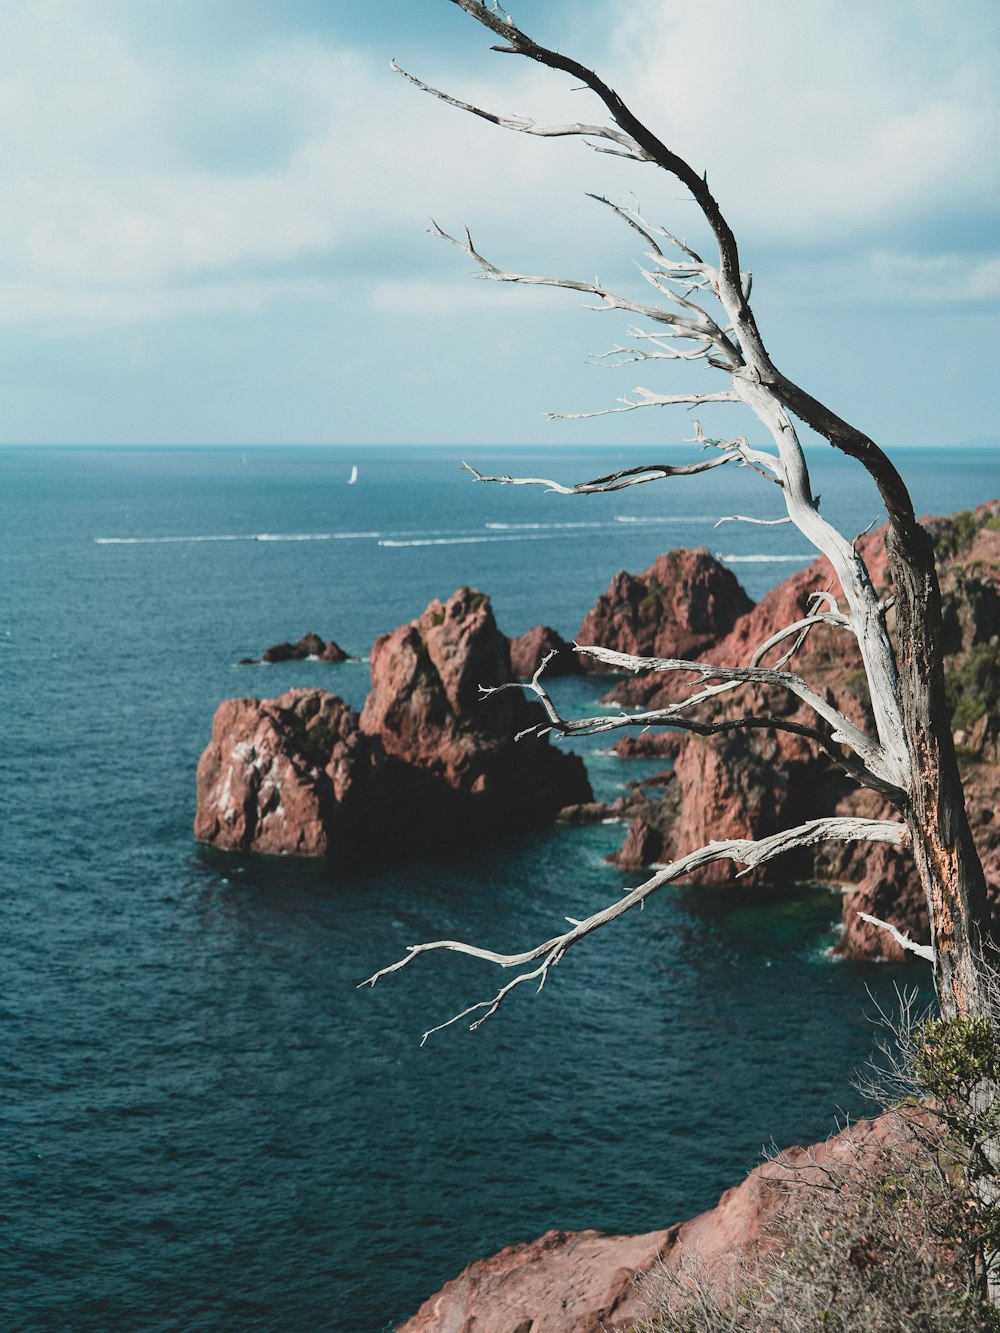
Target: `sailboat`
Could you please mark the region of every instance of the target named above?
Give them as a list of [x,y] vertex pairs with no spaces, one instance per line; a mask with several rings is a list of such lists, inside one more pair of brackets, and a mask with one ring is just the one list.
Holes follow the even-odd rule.
[[356,483],[358,479],[358,469],[356,465],[352,466],[350,475],[347,483],[352,485]]

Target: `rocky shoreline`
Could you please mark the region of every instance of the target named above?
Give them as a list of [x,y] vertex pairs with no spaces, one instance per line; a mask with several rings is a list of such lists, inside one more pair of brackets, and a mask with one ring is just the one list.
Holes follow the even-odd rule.
[[508,1247],[490,1257],[472,1262],[397,1329],[397,1333],[613,1333],[655,1316],[657,1290],[682,1275],[696,1272],[704,1291],[722,1300],[754,1282],[758,1267],[786,1243],[782,1225],[797,1214],[797,1194],[824,1185],[829,1173],[906,1152],[906,1121],[892,1113],[855,1123],[820,1144],[789,1148],[752,1170],[742,1183],[724,1192],[716,1206],[690,1220],[639,1235],[612,1235],[591,1230],[575,1232],[552,1230],[537,1239]]
[[[383,854],[386,813],[403,842],[443,844],[502,828],[614,818],[630,822],[623,845],[612,858],[620,867],[639,868],[668,861],[714,839],[762,836],[824,814],[887,816],[884,800],[861,788],[807,740],[785,731],[738,731],[705,738],[677,731],[623,733],[613,747],[622,758],[658,753],[674,764],[658,776],[663,799],[649,799],[650,783],[610,806],[594,803],[581,759],[535,737],[513,738],[545,722],[544,712],[518,689],[496,689],[530,677],[546,657],[546,675],[601,668],[544,625],[510,641],[497,628],[487,596],[462,588],[445,602],[434,601],[420,617],[376,641],[371,654],[372,690],[360,714],[323,689],[295,690],[275,700],[226,700],[217,710],[211,742],[199,762],[196,837],[228,851],[337,857]],[[746,662],[757,646],[804,614],[816,589],[840,590],[824,558],[795,573],[753,605],[733,576],[704,549],[666,552],[641,574],[619,573],[582,622],[576,640],[639,656],[697,657],[710,662]],[[946,631],[946,663],[973,832],[986,870],[991,904],[1000,912],[1000,648],[1000,500],[971,512],[928,521],[937,541]],[[928,938],[925,904],[906,848],[822,845],[786,857],[769,873],[843,888],[843,931],[836,952],[851,959],[909,958],[889,936],[863,922],[859,911],[890,921],[919,941]],[[799,645],[794,662],[842,713],[866,728],[872,725],[857,647],[844,631],[820,624]],[[709,721],[767,712],[790,721],[811,721],[795,698],[783,691],[755,687],[721,695],[697,715]],[[647,673],[614,680],[604,698],[614,708],[657,708],[687,695],[693,677]],[[858,539],[874,583],[890,596],[882,529]],[[310,635],[277,649],[334,660],[342,650]],[[733,867],[722,861],[699,872],[701,883],[730,883]]]
[[[736,731],[706,738],[676,731],[622,734],[613,747],[622,758],[659,756],[673,765],[610,805],[594,801],[582,761],[534,736],[515,744],[514,736],[545,723],[545,714],[518,689],[496,689],[532,675],[546,656],[548,674],[595,668],[544,625],[510,642],[496,627],[488,597],[465,587],[373,645],[372,690],[360,714],[323,689],[293,690],[276,700],[236,699],[221,703],[199,768],[196,837],[226,850],[336,857],[381,854],[389,815],[395,848],[562,820],[571,824],[611,817],[629,821],[624,843],[611,860],[635,869],[677,857],[713,839],[763,836],[804,819],[836,813],[880,818],[889,813],[881,796],[858,786],[803,738],[783,731]],[[639,1237],[555,1231],[472,1264],[425,1303],[402,1333],[599,1333],[645,1314],[637,1277],[657,1267],[675,1271],[686,1253],[700,1258],[711,1282],[725,1283],[738,1266],[773,1242],[773,1224],[788,1195],[768,1186],[775,1173],[881,1141],[891,1132],[886,1119],[862,1123],[809,1150],[796,1148],[757,1169],[707,1214]],[[936,536],[944,611],[947,680],[973,833],[984,867],[995,921],[1000,912],[1000,500],[966,513],[926,521]],[[838,587],[826,560],[816,560],[752,605],[731,574],[703,550],[665,554],[640,575],[620,573],[583,622],[577,640],[635,654],[745,663],[756,647],[805,614],[812,592]],[[887,935],[861,920],[859,910],[891,922],[918,940],[927,940],[926,906],[906,848],[823,845],[778,862],[778,874],[845,888],[839,955],[854,959],[909,959]],[[838,628],[818,625],[798,647],[794,664],[839,710],[863,727],[871,727],[863,674],[854,642]],[[609,706],[655,708],[686,696],[691,679],[649,673],[615,680],[604,698]],[[703,719],[720,720],[754,712],[799,720],[800,704],[781,690],[755,688],[720,696]],[[882,530],[857,539],[877,589],[890,597]],[[718,863],[701,872],[702,883],[731,883],[732,867]],[[646,794],[655,785],[665,789],[660,801]]]
[[[513,682],[509,643],[496,626],[488,597],[464,587],[445,602],[433,601],[419,618],[378,639],[371,651],[371,691],[360,714],[335,695],[318,688],[293,690],[276,700],[226,699],[215,713],[212,738],[198,765],[195,837],[226,851],[342,858],[363,856],[379,859],[415,846],[447,845],[491,831],[524,828],[551,822],[564,806],[593,799],[582,759],[531,735],[518,744],[514,737],[545,722],[545,714],[518,689],[497,689]],[[483,698],[480,685],[498,691]]]

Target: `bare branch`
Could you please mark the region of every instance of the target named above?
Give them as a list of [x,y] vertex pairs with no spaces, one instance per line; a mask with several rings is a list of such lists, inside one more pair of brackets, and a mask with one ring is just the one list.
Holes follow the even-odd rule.
[[639,396],[637,401],[626,397],[619,399],[619,406],[580,413],[545,413],[548,420],[580,420],[627,412],[642,408],[675,405],[687,405],[696,406],[712,402],[733,402],[740,401],[738,395],[731,391],[661,395],[637,385],[633,392]]
[[508,485],[537,485],[545,487],[547,491],[568,495],[610,492],[673,476],[690,475],[707,471],[734,461],[741,461],[742,456],[737,450],[733,451],[699,463],[682,465],[653,465],[629,468],[586,482],[567,487],[553,480],[532,477],[486,476],[466,462],[461,463],[461,468],[468,471],[480,482]]
[[[595,646],[574,645],[575,651],[586,654],[608,665],[630,672],[692,672],[703,679],[776,686],[788,690],[808,705],[833,728],[831,739],[845,744],[855,752],[872,774],[896,788],[893,772],[887,768],[881,746],[847,718],[799,677],[790,673],[762,667],[735,667],[678,659],[664,659],[634,656]],[[679,705],[673,705],[659,711],[669,717]]]
[[804,641],[810,629],[819,624],[827,624],[853,631],[853,626],[849,618],[834,612],[820,612],[808,616],[783,628],[756,649],[750,660],[750,666],[757,667],[772,648],[792,635],[798,636],[793,647],[775,664],[773,669],[778,669],[794,656]]
[[889,933],[903,949],[911,952],[933,963],[935,959],[935,954],[932,947],[918,944],[892,924],[864,912],[858,911],[857,915],[869,923]]
[[750,524],[762,526],[776,526],[792,524],[792,519],[788,516],[776,519],[764,519],[738,514],[720,517],[714,525],[716,529],[727,522],[744,522]]
[[490,998],[476,1003],[424,1033],[422,1044],[429,1036],[474,1014],[480,1015],[469,1025],[473,1031],[496,1012],[511,991],[523,983],[537,981],[540,990],[550,971],[573,945],[607,924],[641,905],[660,889],[712,863],[727,859],[744,865],[742,875],[784,853],[826,840],[900,843],[905,839],[906,828],[898,822],[843,818],[816,819],[759,840],[737,839],[712,843],[678,859],[656,872],[653,876],[606,907],[579,922],[570,922],[571,928],[526,951],[506,954],[458,941],[442,940],[410,946],[403,957],[360,983],[373,986],[382,978],[401,969],[423,954],[446,950],[490,962],[504,969],[525,968],[537,961],[539,966],[520,972]]
[[548,125],[538,125],[531,118],[499,115],[450,95],[425,83],[415,76],[402,69],[394,60],[390,60],[390,68],[414,86],[443,102],[474,115],[500,127],[517,132],[540,137],[579,137],[587,139],[611,140],[626,150],[617,154],[639,162],[650,160],[639,144],[628,135],[604,125],[591,125],[579,123]]
[[612,293],[598,283],[540,275],[517,274],[504,271],[487,259],[475,247],[467,229],[465,242],[444,231],[432,218],[431,234],[450,243],[474,260],[483,271],[482,276],[493,281],[524,285],[543,286],[575,291],[598,298],[603,304],[593,310],[624,310],[675,328],[681,337],[687,336],[699,340],[710,338],[722,357],[720,364],[730,367],[735,351],[732,343],[714,320],[699,307],[689,304],[688,308],[695,312],[692,318],[658,307],[646,305]]

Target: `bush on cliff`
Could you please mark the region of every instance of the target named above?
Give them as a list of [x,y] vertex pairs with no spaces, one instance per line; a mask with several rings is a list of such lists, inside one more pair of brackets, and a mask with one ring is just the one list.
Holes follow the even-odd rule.
[[858,1139],[848,1153],[792,1165],[768,1187],[786,1196],[756,1255],[744,1259],[721,1281],[693,1259],[679,1270],[654,1271],[641,1282],[656,1314],[633,1325],[628,1333],[724,1333],[728,1330],[765,1330],[769,1333],[871,1333],[999,1333],[1000,1317],[988,1300],[988,1276],[1000,1246],[1000,1198],[995,1196],[991,1163],[1000,1129],[1000,1105],[988,1092],[1000,1079],[1000,1047],[997,973],[992,972],[993,1003],[990,1015],[910,1018],[912,1005],[904,1003],[902,1020],[882,1048],[883,1059],[861,1089],[890,1103],[890,1132]]

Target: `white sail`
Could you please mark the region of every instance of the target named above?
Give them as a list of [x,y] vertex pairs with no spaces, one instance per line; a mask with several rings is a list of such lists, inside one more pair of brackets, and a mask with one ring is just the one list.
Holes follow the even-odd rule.
[[348,484],[356,484],[358,477],[358,469],[356,465],[351,468],[351,473],[349,477]]

